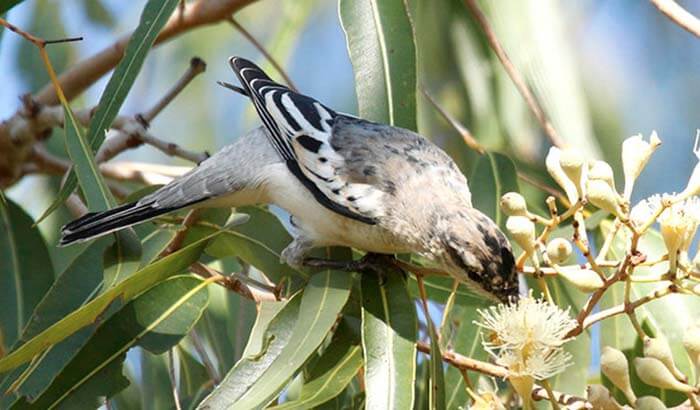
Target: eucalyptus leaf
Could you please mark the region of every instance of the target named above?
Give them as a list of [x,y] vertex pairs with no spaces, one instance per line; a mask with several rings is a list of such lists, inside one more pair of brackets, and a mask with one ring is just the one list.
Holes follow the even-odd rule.
[[0,373],[9,371],[27,362],[53,345],[63,340],[84,327],[94,323],[115,302],[119,304],[127,303],[139,294],[161,281],[182,271],[197,260],[210,239],[214,238],[218,234],[213,234],[208,237],[179,250],[138,271],[117,285],[111,288],[77,310],[65,316],[60,320],[38,334],[0,360]]
[[365,369],[366,403],[369,408],[413,408],[414,400],[414,386],[416,367],[416,347],[417,321],[414,304],[407,291],[406,284],[401,271],[387,269],[378,276],[365,272],[361,278],[362,288],[362,337]]
[[[121,372],[114,372],[115,362],[121,364],[127,351],[134,345],[140,345],[154,351],[163,352],[178,342],[191,328],[201,315],[207,304],[207,285],[211,282],[190,275],[173,277],[158,284],[131,301],[101,325],[90,340],[54,381],[46,392],[32,403],[19,404],[16,408],[34,408],[39,409],[52,408],[58,405],[83,406],[94,406],[102,395],[109,397],[125,387]],[[102,384],[90,383],[93,377],[101,378]],[[106,372],[112,374],[112,378],[104,377]]]
[[8,198],[6,204],[0,207],[0,336],[0,351],[6,351],[20,336],[34,309],[51,285],[54,279],[54,273],[46,244],[37,227],[33,226],[33,222],[31,218],[24,210]]
[[[140,22],[127,44],[124,55],[114,71],[99,101],[97,110],[92,118],[85,141],[90,147],[84,147],[91,155],[100,147],[105,137],[105,131],[109,128],[116,117],[143,64],[146,56],[161,29],[165,24],[180,0],[149,0],[143,10]],[[78,180],[75,169],[71,169],[62,187],[53,203],[38,220],[37,223],[41,221],[65,201],[77,186]]]
[[416,131],[416,53],[413,29],[406,2],[401,0],[380,1],[376,0],[341,0],[339,6],[341,23],[345,32],[351,60],[355,74],[359,113],[362,118],[401,127]]
[[491,218],[504,229],[506,217],[500,209],[499,203],[502,196],[508,192],[519,192],[517,173],[513,162],[505,155],[498,153],[487,153],[479,158],[472,175],[470,179],[470,186],[479,188],[472,192],[472,198],[473,206],[481,211]]

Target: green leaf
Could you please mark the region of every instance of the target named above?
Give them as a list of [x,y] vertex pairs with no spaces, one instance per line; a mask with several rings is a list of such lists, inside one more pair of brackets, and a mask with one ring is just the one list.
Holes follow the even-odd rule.
[[298,399],[286,402],[278,406],[269,407],[270,409],[281,410],[296,409],[300,410],[314,408],[336,397],[346,388],[363,364],[362,355],[362,350],[358,344],[353,342],[352,337],[346,335],[339,337],[334,337],[330,345],[317,360],[317,365],[313,367],[307,382],[302,386],[300,395]]
[[107,28],[111,28],[114,26],[115,22],[114,18],[112,14],[109,9],[107,9],[101,0],[83,0],[82,5],[87,15],[92,22],[95,22],[102,26]]
[[[70,406],[94,406],[100,396],[111,396],[125,387],[122,375],[118,374],[116,384],[104,376],[103,372],[124,360],[126,352],[133,346],[138,344],[152,351],[162,353],[178,342],[191,328],[201,315],[207,304],[208,297],[206,288],[211,282],[190,275],[174,277],[158,284],[134,299],[101,325],[90,340],[56,379],[47,391],[27,408],[45,409],[59,405]],[[95,376],[103,381],[99,384],[88,384]]]
[[0,373],[9,371],[28,361],[48,348],[88,325],[95,322],[115,301],[119,304],[127,303],[136,296],[159,282],[184,270],[191,264],[196,261],[209,241],[219,233],[216,233],[161,259],[137,272],[72,313],[64,317],[0,360]]
[[[352,276],[346,273],[325,271],[312,276],[301,297],[298,316],[301,320],[297,320],[288,341],[277,356],[273,357],[268,367],[256,378],[249,377],[244,390],[239,388],[237,396],[229,392],[237,386],[228,385],[226,381],[206,400],[201,404],[199,408],[216,408],[249,409],[266,405],[276,397],[285,385],[299,370],[325,339],[336,321],[338,316],[348,299],[352,285]],[[242,376],[237,372],[238,365],[227,376],[226,380],[236,380]],[[266,361],[268,352],[264,352],[261,361]],[[217,393],[222,390],[221,386],[230,391]],[[287,310],[283,309],[280,314]]]
[[103,291],[117,284],[137,270],[140,266],[142,251],[141,244],[133,232],[129,233],[125,232],[117,233],[115,242],[105,251],[103,260],[104,270],[104,278]]
[[103,211],[115,207],[116,203],[99,170],[94,157],[94,153],[89,145],[89,141],[85,137],[81,125],[77,123],[69,107],[64,105],[64,124],[66,149],[73,163],[73,167],[90,210],[95,211]]
[[[93,153],[99,148],[105,137],[105,131],[109,128],[116,117],[156,37],[178,4],[178,0],[149,0],[144,8],[139,25],[134,32],[125,49],[124,56],[115,69],[99,101],[97,110],[90,123],[86,141]],[[37,223],[41,221],[65,201],[77,186],[76,170],[71,170],[56,199],[39,219]]]
[[416,343],[417,321],[414,304],[407,291],[406,282],[399,270],[385,270],[380,277],[366,272],[361,278],[362,300],[362,337],[365,366],[366,401],[368,408],[413,408],[414,400],[414,386],[416,367]]
[[505,155],[498,153],[488,153],[480,157],[469,181],[471,187],[478,187],[478,190],[472,191],[472,198],[473,206],[494,220],[497,224],[503,228],[505,223],[505,216],[500,209],[499,204],[501,196],[508,192],[519,192],[519,189],[516,170],[512,161]]
[[[6,0],[1,3],[0,4],[0,14],[4,13],[23,1],[24,0]],[[4,32],[4,26],[3,28],[2,32],[3,30]]]
[[[95,268],[101,266],[102,256],[107,241],[97,241],[82,251],[58,277],[34,311],[19,340],[14,349],[37,335],[62,318],[86,303],[100,292],[102,285],[102,271]],[[84,344],[97,328],[97,324],[92,324],[50,348],[33,360],[30,368],[19,369],[9,374],[0,386],[0,390],[6,392],[12,383],[18,394],[32,398],[38,397]],[[0,408],[10,407],[8,403],[0,399]]]
[[416,131],[416,53],[413,29],[406,2],[402,0],[341,0],[339,6],[341,23],[345,33],[349,52],[355,75],[357,96],[360,116],[366,119],[409,129]]
[[186,349],[185,349],[180,342],[176,349],[179,362],[180,376],[180,394],[185,398],[193,398],[200,390],[210,379],[205,366],[201,363]]
[[34,309],[51,285],[54,279],[53,267],[45,242],[38,229],[33,226],[33,221],[29,215],[11,200],[7,199],[6,205],[0,206],[0,351],[6,351],[20,336]]
[[[285,277],[295,277],[308,278],[308,274],[290,267],[280,261],[280,255],[283,249],[291,242],[292,238],[282,224],[270,211],[257,207],[244,207],[237,210],[251,216],[248,222],[223,231],[222,235],[211,243],[207,249],[207,253],[217,258],[223,258],[229,256],[235,256],[263,271],[273,282],[278,282]],[[198,226],[197,229],[205,229]]]
[[299,292],[286,302],[263,302],[242,358],[231,370],[217,388],[199,405],[197,409],[210,409],[227,408],[232,405],[257,381],[280,355],[291,339],[299,312],[300,303],[302,298],[302,292]]

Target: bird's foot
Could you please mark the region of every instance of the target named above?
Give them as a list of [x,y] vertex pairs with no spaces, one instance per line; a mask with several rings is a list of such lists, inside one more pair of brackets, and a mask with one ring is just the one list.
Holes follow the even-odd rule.
[[394,257],[390,255],[372,253],[368,253],[360,259],[351,261],[341,261],[318,258],[306,258],[302,261],[305,266],[317,269],[330,269],[351,272],[357,272],[371,270],[377,272],[381,271],[381,267],[393,266]]

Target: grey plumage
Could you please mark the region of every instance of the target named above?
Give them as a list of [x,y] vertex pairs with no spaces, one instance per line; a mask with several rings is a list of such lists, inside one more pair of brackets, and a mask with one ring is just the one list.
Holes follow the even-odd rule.
[[265,126],[256,129],[227,146],[186,174],[137,202],[102,214],[90,214],[67,225],[62,232],[62,244],[86,240],[176,209],[192,207],[217,207],[272,203],[286,209],[293,217],[300,233],[283,252],[282,259],[291,265],[301,265],[306,254],[314,247],[332,245],[350,246],[371,252],[384,253],[416,252],[432,260],[455,277],[487,296],[503,300],[517,294],[517,278],[510,246],[494,222],[473,207],[466,179],[447,154],[422,136],[407,130],[371,122],[336,112],[308,97],[299,95],[274,82],[247,60],[232,57],[232,67],[237,71],[247,93],[252,96]]

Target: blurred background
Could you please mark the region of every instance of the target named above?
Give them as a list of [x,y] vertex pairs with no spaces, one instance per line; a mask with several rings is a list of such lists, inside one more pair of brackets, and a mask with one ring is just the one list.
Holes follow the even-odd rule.
[[[636,0],[604,1],[533,0],[517,2],[480,1],[483,8],[512,60],[525,76],[561,136],[588,157],[608,160],[614,168],[621,184],[620,145],[622,139],[641,132],[646,138],[655,129],[663,142],[636,186],[633,203],[654,193],[681,191],[697,161],[691,149],[700,123],[700,41],[661,15],[649,2]],[[534,175],[554,187],[543,170],[543,159],[550,144],[485,41],[480,30],[460,1],[410,0],[416,35],[419,85],[471,131],[477,140],[490,150],[504,152],[514,160],[519,171]],[[207,64],[207,69],[151,125],[152,134],[192,150],[213,152],[259,124],[247,100],[215,84],[217,80],[233,81],[226,57],[237,54],[257,61],[276,78],[281,78],[255,47],[233,26],[225,22],[191,31],[155,48],[149,55],[121,113],[134,115],[152,106],[187,69],[191,57],[200,56]],[[357,113],[353,74],[335,0],[262,1],[246,7],[234,17],[279,61],[300,91],[313,96],[339,111]],[[134,29],[145,1],[93,0],[26,0],[9,12],[6,20],[45,39],[84,36],[81,42],[51,46],[48,51],[58,72],[112,44],[118,37]],[[49,81],[35,46],[10,33],[4,33],[0,41],[0,119],[10,117],[19,107],[18,96],[36,91]],[[418,130],[447,150],[468,176],[478,154],[468,149],[460,137],[419,92],[418,99]],[[34,218],[44,212],[57,192],[58,177],[28,176],[7,191],[7,195],[25,208]],[[122,154],[118,159],[182,165],[192,165],[145,146]],[[50,245],[56,242],[58,229],[71,216],[63,209],[39,225]],[[108,78],[104,78],[71,103],[75,109],[96,105]],[[71,253],[49,246],[57,273],[71,260]],[[61,129],[47,143],[51,151],[60,154],[64,151]],[[521,181],[521,186],[533,203],[542,203],[540,194]],[[690,12],[700,16],[700,1],[679,1]],[[478,179],[469,182],[473,191],[480,190]]]

